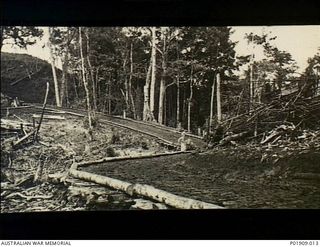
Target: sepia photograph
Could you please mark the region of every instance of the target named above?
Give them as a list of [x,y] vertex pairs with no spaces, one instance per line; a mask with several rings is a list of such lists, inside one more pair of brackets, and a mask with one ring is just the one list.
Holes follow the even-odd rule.
[[320,25],[222,26],[147,26],[1,26],[1,213],[88,211],[103,211],[205,209],[217,210],[240,209],[320,209]]

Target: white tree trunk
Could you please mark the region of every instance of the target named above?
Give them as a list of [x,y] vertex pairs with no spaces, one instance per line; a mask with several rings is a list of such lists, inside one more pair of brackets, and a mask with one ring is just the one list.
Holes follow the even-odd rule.
[[91,129],[92,128],[91,113],[90,97],[89,93],[88,84],[86,78],[85,70],[84,61],[82,42],[82,34],[81,27],[79,27],[79,44],[81,60],[82,74],[83,81],[86,94],[86,99],[88,115],[89,129]]
[[220,73],[218,72],[216,76],[216,84],[217,88],[216,93],[217,105],[217,122],[220,123],[221,123],[222,118],[221,107],[221,96],[220,85],[221,81],[220,77]]
[[193,95],[193,67],[191,64],[191,68],[190,85],[190,95],[188,99],[188,114],[187,112],[188,118],[188,122],[187,129],[188,127],[188,132],[191,132],[191,106]]
[[253,76],[253,63],[251,63],[250,68],[250,105],[249,103],[250,107],[250,111],[252,108],[252,107],[254,100],[254,91]]
[[149,65],[146,77],[146,81],[144,87],[144,100],[143,115],[143,119],[144,121],[148,121],[149,120],[150,110],[150,84],[151,66],[151,62],[150,65]]
[[179,77],[178,75],[177,82],[177,101],[176,105],[177,103],[176,119],[176,127],[179,127],[180,123],[180,84]]
[[64,55],[62,61],[62,73],[61,82],[60,95],[60,99],[61,105],[64,105],[65,99],[66,96],[67,98],[67,73],[68,55],[68,48],[65,48]]
[[164,108],[164,100],[165,92],[166,92],[164,83],[165,83],[163,79],[161,79],[160,86],[159,102],[159,106],[158,121],[161,124],[163,124]]
[[159,104],[158,121],[160,124],[164,124],[164,110],[165,112],[164,105],[164,100],[166,92],[165,81],[165,79],[167,71],[167,66],[166,61],[167,57],[167,53],[166,48],[167,50],[166,43],[166,35],[163,29],[162,30],[162,38],[163,42],[162,57],[162,72],[160,84]]
[[152,27],[151,29],[152,35],[152,41],[151,60],[152,67],[151,74],[150,93],[150,112],[152,120],[154,120],[154,116],[155,100],[155,93],[156,75],[156,27]]
[[129,95],[128,90],[129,92],[128,86],[127,73],[126,71],[127,61],[126,54],[123,62],[123,74],[125,90],[124,95],[126,106],[125,111],[128,111],[130,106],[129,105]]
[[93,70],[90,59],[90,52],[89,37],[88,28],[87,31],[85,33],[86,36],[87,56],[86,56],[89,69],[92,87],[92,92],[93,106],[94,110],[97,110],[97,101],[96,86],[94,78]]
[[134,119],[136,119],[136,111],[135,102],[133,97],[132,88],[132,83],[133,67],[133,43],[131,43],[130,50],[130,73],[128,83],[128,91],[130,99],[133,115]]
[[59,88],[57,78],[55,66],[55,62],[53,54],[52,47],[50,39],[51,35],[51,28],[49,27],[47,28],[49,36],[48,43],[47,42],[48,46],[50,55],[50,59],[52,70],[53,77],[54,83],[55,94],[56,104],[59,107],[61,107],[60,96],[59,92]]
[[214,107],[214,102],[215,86],[215,78],[214,76],[212,87],[211,95],[210,110],[209,128],[209,131],[211,131],[212,123],[213,119]]

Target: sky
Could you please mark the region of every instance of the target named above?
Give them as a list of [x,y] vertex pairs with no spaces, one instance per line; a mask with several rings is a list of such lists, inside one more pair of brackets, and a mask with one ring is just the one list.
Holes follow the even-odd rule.
[[[279,50],[283,50],[289,52],[297,63],[298,67],[298,72],[302,73],[307,66],[307,60],[315,55],[320,47],[320,25],[314,26],[242,26],[232,27],[234,32],[230,37],[232,41],[238,42],[235,49],[238,56],[244,55],[248,55],[252,53],[252,49],[244,38],[246,33],[252,32],[259,35],[266,33],[270,33],[270,36],[277,36],[277,39],[272,42]],[[29,46],[27,50],[14,47],[10,45],[5,45],[1,48],[4,52],[25,53],[49,61],[49,55],[48,48],[44,46],[47,40],[48,36],[45,34],[43,38],[33,46]],[[263,58],[263,54],[262,50],[257,47],[253,50],[256,60]],[[58,61],[57,66],[61,68],[61,64]]]
[[[247,42],[244,38],[245,34],[252,32],[259,35],[269,33],[271,32],[270,37],[277,36],[277,38],[271,43],[274,45],[280,50],[286,51],[290,53],[292,57],[297,63],[298,67],[299,67],[298,72],[302,73],[307,66],[307,62],[308,58],[313,57],[317,52],[320,47],[320,25],[315,26],[263,26],[249,27],[245,26],[241,27],[233,27],[234,32],[231,36],[231,40],[238,41],[238,43],[235,48],[237,55],[246,55],[251,54],[251,48],[247,46]],[[255,50],[255,58],[258,60],[263,57],[263,52],[256,47]]]

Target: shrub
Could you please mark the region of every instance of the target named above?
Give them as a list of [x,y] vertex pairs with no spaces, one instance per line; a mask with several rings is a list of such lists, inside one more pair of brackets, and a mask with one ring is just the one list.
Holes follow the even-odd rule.
[[107,157],[116,157],[117,155],[113,147],[109,146],[106,148],[106,151]]

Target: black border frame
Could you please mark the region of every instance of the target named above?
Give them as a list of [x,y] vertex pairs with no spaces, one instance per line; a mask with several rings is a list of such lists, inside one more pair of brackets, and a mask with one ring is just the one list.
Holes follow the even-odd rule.
[[[320,233],[320,210],[244,210],[206,210],[130,211],[84,212],[17,213],[13,214],[0,214],[0,239],[170,239],[319,239]],[[237,1],[225,0],[206,1],[202,0],[193,1],[175,0],[120,0],[116,1],[80,0],[1,0],[1,25],[27,25],[44,26],[48,25],[103,26],[148,26],[155,25],[180,26],[231,25],[235,26],[248,25],[320,25],[320,1],[290,0],[279,1],[274,0],[268,1],[241,0]]]

